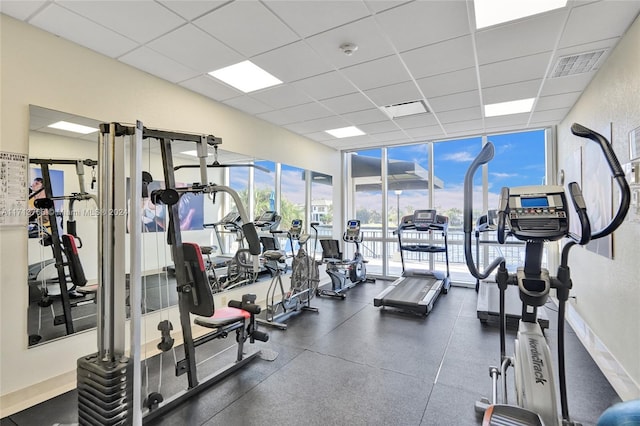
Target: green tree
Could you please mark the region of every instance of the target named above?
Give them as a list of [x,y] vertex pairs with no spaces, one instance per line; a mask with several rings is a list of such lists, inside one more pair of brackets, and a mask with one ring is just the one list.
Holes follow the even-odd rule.
[[365,209],[360,209],[356,211],[356,218],[358,221],[359,219],[362,224],[366,224],[369,223],[370,218],[370,214],[369,210]]

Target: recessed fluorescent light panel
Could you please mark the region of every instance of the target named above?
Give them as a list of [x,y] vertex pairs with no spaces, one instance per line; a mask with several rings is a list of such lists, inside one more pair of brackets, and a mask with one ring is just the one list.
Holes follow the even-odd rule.
[[506,115],[530,112],[533,106],[535,98],[531,98],[527,99],[524,99],[493,104],[489,104],[484,106],[485,113],[485,117],[489,117]]
[[560,8],[565,7],[567,0],[474,0],[474,4],[476,24],[476,28],[479,29],[541,13]]
[[87,134],[99,131],[99,129],[86,126],[74,123],[64,121],[60,121],[49,125],[47,127],[58,129],[81,134]]
[[365,133],[353,125],[348,127],[333,129],[324,131],[336,138],[343,138],[357,136],[365,135]]
[[390,119],[424,113],[426,113],[429,111],[423,101],[410,101],[412,102],[407,102],[385,106],[381,108],[387,115]]
[[216,70],[208,73],[213,77],[220,80],[229,85],[245,93],[251,92],[268,87],[275,86],[283,82],[256,65],[249,61],[244,61],[239,63]]

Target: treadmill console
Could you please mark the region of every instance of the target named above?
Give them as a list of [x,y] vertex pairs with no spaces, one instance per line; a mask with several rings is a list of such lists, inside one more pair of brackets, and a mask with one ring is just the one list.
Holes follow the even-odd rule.
[[565,193],[563,187],[546,185],[544,186],[532,186],[514,187],[509,189],[508,213],[509,225],[512,234],[520,240],[549,241],[559,240],[569,233],[569,221],[567,211]]
[[291,226],[289,230],[290,237],[295,240],[299,239],[300,236],[302,232],[302,227],[303,223],[302,220],[298,219],[293,219],[291,223]]
[[254,224],[257,228],[261,228],[263,230],[268,231],[275,230],[278,226],[280,222],[281,218],[276,211],[265,211],[262,215],[255,219]]
[[345,232],[343,237],[344,241],[349,242],[360,242],[360,220],[349,220],[347,223],[347,228]]
[[222,224],[225,229],[230,230],[234,230],[237,228],[233,225],[240,225],[242,221],[240,216],[238,212],[232,211],[228,213],[221,219],[220,224]]
[[413,224],[417,231],[425,231],[431,229],[432,225],[437,222],[437,217],[436,210],[429,209],[431,210],[416,210],[413,215]]

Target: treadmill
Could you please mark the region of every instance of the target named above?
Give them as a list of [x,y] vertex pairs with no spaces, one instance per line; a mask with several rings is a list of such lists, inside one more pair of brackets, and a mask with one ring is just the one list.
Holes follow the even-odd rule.
[[[447,235],[448,225],[448,217],[436,214],[436,210],[416,210],[413,215],[404,216],[398,228],[394,233],[398,238],[403,273],[400,278],[374,298],[374,306],[381,307],[391,307],[403,311],[423,315],[428,315],[437,299],[441,293],[447,293],[451,284],[450,280]],[[439,271],[425,270],[412,270],[406,269],[404,252],[425,253],[444,253],[446,262],[446,274]],[[423,243],[408,244],[403,241],[403,232],[412,231],[419,233],[438,231],[442,233],[444,240],[444,245],[435,245]]]

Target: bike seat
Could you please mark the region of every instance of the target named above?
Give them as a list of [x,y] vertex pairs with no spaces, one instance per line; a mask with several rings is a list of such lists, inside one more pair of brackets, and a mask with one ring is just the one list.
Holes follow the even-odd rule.
[[212,253],[217,250],[217,246],[200,246],[201,253],[205,255],[208,255]]
[[284,252],[279,250],[267,250],[262,254],[267,260],[271,260],[280,262],[284,262],[286,258],[286,256]]

